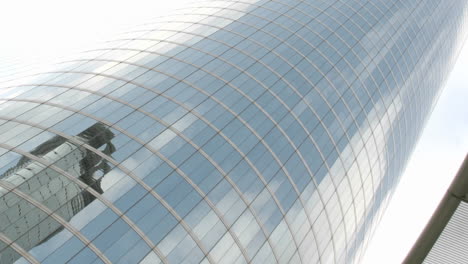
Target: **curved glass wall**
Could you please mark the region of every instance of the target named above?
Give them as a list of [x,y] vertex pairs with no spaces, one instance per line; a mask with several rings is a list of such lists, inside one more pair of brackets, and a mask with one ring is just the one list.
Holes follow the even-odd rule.
[[59,64],[56,70],[13,83],[4,83],[0,91],[0,263],[348,263],[358,260],[395,186],[464,38],[467,4],[466,0],[265,0],[221,1],[211,0],[198,2],[171,15],[141,26],[98,49],[80,54],[80,58]]

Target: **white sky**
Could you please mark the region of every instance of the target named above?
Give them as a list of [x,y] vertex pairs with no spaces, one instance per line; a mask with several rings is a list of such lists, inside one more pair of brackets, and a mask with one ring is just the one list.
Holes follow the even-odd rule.
[[[468,45],[466,45],[427,126],[389,207],[371,242],[363,262],[367,264],[382,263],[400,263],[424,227],[450,183],[468,150],[468,107],[466,107],[468,96]],[[43,0],[2,0],[0,6],[0,78],[20,69],[29,69],[28,63],[42,64],[56,58],[93,46],[96,42],[112,38],[115,33],[121,32],[130,26],[140,24],[158,15],[162,15],[171,9],[180,7],[189,0],[160,1],[154,0],[135,0],[131,1],[109,0],[85,0],[77,1]]]

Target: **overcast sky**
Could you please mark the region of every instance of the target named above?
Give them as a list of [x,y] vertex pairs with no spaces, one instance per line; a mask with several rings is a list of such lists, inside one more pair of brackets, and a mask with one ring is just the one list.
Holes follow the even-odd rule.
[[[468,150],[468,109],[467,105],[468,93],[468,47],[465,47],[426,128],[382,222],[376,232],[364,260],[364,264],[387,263],[400,263],[425,225],[447,188]],[[131,1],[105,0],[94,1],[90,0],[72,1],[46,0],[39,1],[11,0],[2,0],[0,4],[0,35],[3,39],[0,43],[0,77],[8,78],[12,72],[33,68],[29,64],[40,65],[44,62],[93,46],[97,42],[111,38],[116,33],[148,20],[173,8],[181,7],[187,0],[158,1],[152,0],[135,0]]]

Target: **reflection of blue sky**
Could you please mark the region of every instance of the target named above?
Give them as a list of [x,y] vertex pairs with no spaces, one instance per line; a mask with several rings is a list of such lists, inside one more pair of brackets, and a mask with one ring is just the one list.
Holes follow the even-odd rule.
[[[9,77],[12,72],[31,68],[28,63],[47,63],[53,58],[61,56],[85,46],[92,46],[95,41],[105,39],[129,25],[133,25],[162,13],[171,7],[164,1],[136,0],[129,5],[118,1],[107,0],[98,2],[87,0],[73,3],[49,0],[39,2],[19,0],[12,3],[0,2],[0,34],[11,41],[0,42],[0,77]],[[380,244],[378,236],[374,239],[375,245],[386,249],[393,247],[392,254],[397,255],[395,247],[406,239],[410,245],[412,238],[404,239],[404,233],[408,230],[400,228],[407,225],[407,219],[417,219],[424,215],[429,216],[454,174],[468,147],[468,109],[465,102],[468,97],[468,86],[465,74],[468,63],[468,48],[467,48],[444,93],[422,138],[405,176],[401,182],[409,195],[405,196],[397,191],[395,198],[402,198],[406,207],[401,206],[402,202],[395,201],[401,211],[390,208],[387,219],[393,219],[393,224],[387,223],[388,230],[385,234],[395,236],[394,240],[383,235]],[[116,199],[122,192],[118,187],[125,188],[124,182],[129,178],[117,177],[105,177],[102,183],[105,190],[116,184],[113,190],[106,193],[106,197]],[[85,210],[72,220],[78,227],[78,219],[86,223],[91,220],[86,218]],[[418,212],[414,208],[426,208],[421,203],[429,203],[429,197],[434,205],[424,213]],[[381,263],[383,251],[387,257],[389,252],[370,247],[379,257],[379,263]],[[168,130],[166,137],[162,142],[166,142],[173,137]],[[185,0],[172,1],[179,7]],[[185,123],[177,123],[175,126],[187,127]],[[51,239],[48,243],[43,244],[39,248],[55,242]],[[407,249],[402,248],[400,255],[404,255]],[[151,143],[158,147],[157,139]],[[392,226],[398,226],[399,230],[393,230]],[[235,203],[234,199],[226,203],[230,204]],[[387,263],[398,263],[397,259]],[[438,179],[446,180],[436,184]],[[369,40],[377,37],[369,35]],[[406,179],[414,181],[408,184]],[[427,194],[419,193],[428,190]],[[86,19],[81,18],[86,13]],[[187,124],[193,121],[187,119]]]

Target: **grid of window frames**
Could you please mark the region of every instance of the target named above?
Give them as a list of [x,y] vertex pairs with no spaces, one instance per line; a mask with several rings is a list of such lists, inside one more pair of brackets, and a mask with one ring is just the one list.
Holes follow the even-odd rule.
[[97,49],[80,54],[79,58],[59,64],[56,70],[11,83],[3,83],[0,92],[0,263],[350,263],[358,260],[387,203],[456,56],[465,35],[467,4],[466,0],[232,0],[202,1],[140,26]]

